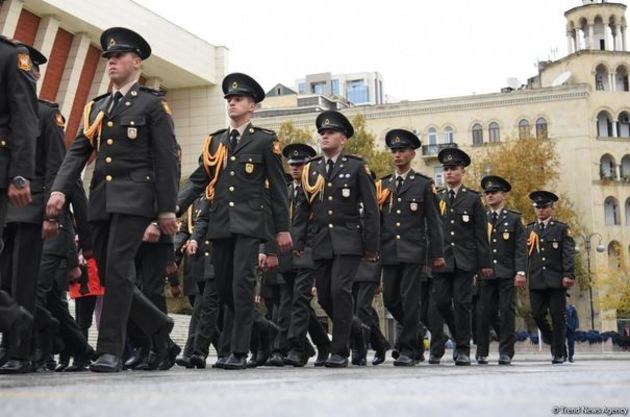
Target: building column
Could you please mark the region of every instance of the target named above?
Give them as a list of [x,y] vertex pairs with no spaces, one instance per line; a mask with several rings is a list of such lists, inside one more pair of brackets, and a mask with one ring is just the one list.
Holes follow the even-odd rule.
[[618,123],[618,120],[613,120],[612,123],[612,137],[618,137],[618,131],[617,127]]
[[594,43],[594,24],[589,24],[588,27],[588,31],[587,44],[586,49],[596,49]]
[[622,47],[622,32],[621,25],[619,24],[617,25],[616,26],[615,45],[616,46],[614,50],[619,51],[623,50]]
[[68,115],[71,113],[77,88],[90,44],[90,38],[84,33],[78,33],[74,36],[64,70],[63,75],[57,96],[57,100],[60,106],[60,113]]
[[612,91],[616,91],[616,73],[614,72],[610,72],[609,75],[609,91],[614,92]]
[[4,36],[10,39],[13,38],[23,6],[23,0],[6,0],[2,6],[0,10],[0,35]]
[[[42,18],[40,22],[33,46],[41,52],[44,56],[48,57],[50,56],[57,32],[60,26],[60,20],[54,16],[49,15]],[[40,68],[41,80],[45,78],[46,71],[48,66],[45,65]],[[37,92],[40,93],[43,83],[41,82],[37,84]]]
[[626,46],[626,29],[627,28],[623,27],[621,29],[621,35],[622,51],[627,51]]
[[567,54],[569,55],[573,53],[574,52],[573,47],[573,37],[571,32],[567,32]]

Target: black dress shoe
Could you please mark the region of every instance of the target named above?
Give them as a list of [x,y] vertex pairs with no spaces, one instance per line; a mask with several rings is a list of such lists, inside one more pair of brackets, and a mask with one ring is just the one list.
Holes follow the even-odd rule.
[[0,369],[0,374],[21,374],[28,373],[32,371],[31,362],[27,360],[9,359]]
[[279,367],[283,367],[284,365],[284,359],[281,353],[277,352],[276,352],[271,355],[271,357],[268,362],[270,366]]
[[348,366],[348,358],[337,354],[332,354],[325,363],[325,367],[332,368],[344,368]]
[[245,354],[238,354],[232,353],[228,358],[225,363],[223,369],[230,370],[242,370],[247,368],[247,358]]
[[478,356],[477,359],[477,363],[480,365],[487,365],[488,363],[488,361],[487,356]]
[[151,350],[143,359],[141,362],[131,369],[135,371],[149,371],[156,370],[159,364],[158,360],[159,360],[154,351]]
[[217,360],[212,366],[212,368],[219,369],[223,369],[228,357],[226,356],[219,356]]
[[416,363],[424,362],[425,361],[424,352],[420,351],[419,350],[416,354],[414,360],[415,358]]
[[318,346],[318,352],[317,357],[314,364],[315,367],[320,367],[325,366],[327,359],[328,361],[329,355],[329,346]]
[[166,323],[159,328],[151,337],[153,345],[153,349],[155,353],[155,357],[150,360],[149,364],[152,369],[156,369],[160,368],[164,361],[169,358],[171,348],[174,343],[169,336],[174,326],[174,321],[169,317]]
[[386,357],[386,351],[382,350],[378,350],[380,351],[376,351],[374,357],[372,361],[372,365],[375,366],[382,364],[385,361]]
[[284,363],[287,365],[295,367],[301,367],[305,366],[306,362],[304,355],[295,350],[290,350],[287,355],[284,359]]
[[206,365],[206,359],[203,355],[195,354],[190,357],[189,361],[191,366],[189,368],[205,369]]
[[177,358],[175,362],[178,366],[187,368],[188,369],[194,368],[194,367],[190,362],[190,358],[185,356],[184,356],[180,358]]
[[464,353],[458,353],[455,361],[455,365],[460,366],[467,366],[471,365],[471,361],[468,355]]
[[65,370],[69,365],[69,363],[63,362],[59,362],[59,363],[54,370],[56,372],[64,372]]
[[[13,342],[18,349],[24,344],[30,343],[32,329],[33,325],[33,317],[27,310],[20,306],[18,316],[13,324],[9,330],[8,334],[10,334]],[[56,319],[55,321],[58,327],[59,322]]]
[[499,365],[510,365],[511,363],[511,359],[509,355],[505,354],[500,354],[499,361],[498,360]]
[[158,370],[168,370],[172,368],[175,364],[177,357],[181,351],[181,348],[174,342],[170,339],[170,346],[166,357],[158,366]]
[[430,355],[429,358],[428,363],[434,365],[439,365],[441,361],[441,358],[433,355]]
[[123,369],[135,369],[137,366],[146,361],[149,354],[149,347],[140,347],[135,349],[131,356],[125,361],[123,365]]
[[400,353],[399,357],[394,361],[394,366],[410,367],[415,365],[416,363],[414,359],[408,355],[404,353]]
[[391,355],[393,359],[398,359],[399,355],[400,357],[400,351],[396,348],[392,350]]
[[561,364],[565,362],[565,357],[560,355],[554,355],[552,358],[552,364]]
[[90,364],[96,353],[92,347],[88,346],[86,350],[82,353],[76,356],[73,361],[73,364],[65,369],[64,372],[80,372],[87,371]]
[[120,372],[122,369],[122,363],[121,358],[115,355],[111,354],[101,354],[97,360],[93,362],[90,366],[90,370],[93,372],[107,373]]
[[568,358],[568,361],[571,363],[575,362],[574,361],[574,359],[572,356]]

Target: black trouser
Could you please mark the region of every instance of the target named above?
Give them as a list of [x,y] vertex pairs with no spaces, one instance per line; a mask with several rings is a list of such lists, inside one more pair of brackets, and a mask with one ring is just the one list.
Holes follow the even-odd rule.
[[[17,223],[9,223],[4,229],[4,248],[0,258],[0,275],[2,279],[2,289],[10,293],[15,301],[31,313],[35,315],[37,292],[37,284],[40,262],[43,246],[43,241],[41,237],[41,224]],[[9,333],[8,338],[9,343],[8,354],[10,358],[25,360],[29,358],[30,352],[30,343],[22,343],[19,347],[11,342],[11,336]]]
[[140,246],[145,229],[150,224],[150,219],[145,217],[122,214],[111,214],[109,220],[92,222],[92,226],[95,255],[101,277],[104,281],[105,288],[97,348],[99,354],[109,353],[118,356],[122,356],[126,336],[127,324],[130,320],[135,324],[147,335],[153,334],[161,327],[167,324],[169,319],[142,294],[135,284],[134,260]]
[[89,330],[92,325],[93,320],[93,316],[96,306],[97,296],[93,295],[89,295],[75,299],[75,304],[76,320],[79,327],[82,333],[85,337],[87,339],[89,335]]
[[[566,289],[562,288],[549,288],[545,289],[530,289],[530,300],[532,315],[537,325],[541,332],[544,343],[551,343],[551,353],[555,356],[564,356],[566,324],[565,324],[566,294]],[[548,312],[552,323],[550,327],[547,317]]]
[[195,321],[193,322],[191,317],[191,325],[189,328],[189,338],[191,329],[193,329],[192,351],[190,353],[207,357],[209,352],[209,347],[212,342],[216,343],[219,336],[218,324],[220,309],[219,298],[216,286],[216,281],[213,279],[205,281],[201,294],[196,297],[197,301],[194,307],[193,314]]
[[333,321],[333,337],[330,350],[331,354],[337,354],[345,357],[349,357],[349,343],[353,319],[353,308],[352,289],[354,278],[361,259],[359,255],[335,255],[331,260],[316,260],[313,275],[315,279],[319,304]]
[[165,314],[167,314],[166,300],[164,294],[164,278],[166,275],[166,267],[170,259],[169,253],[174,250],[173,245],[168,243],[151,243],[143,242],[139,248],[138,253],[135,259],[137,284],[141,289],[142,293],[152,302]]
[[18,318],[20,311],[19,305],[4,291],[0,290],[0,332],[6,332],[10,329],[17,318]]
[[575,332],[573,331],[567,330],[566,333],[567,348],[568,356],[569,359],[573,359],[575,348]]
[[494,327],[499,340],[499,353],[507,355],[511,358],[514,356],[514,345],[516,341],[515,330],[515,315],[516,289],[512,278],[498,278],[494,279],[483,279],[479,281],[480,299],[479,298],[480,316],[477,340],[477,356],[488,356],[489,351],[490,327]]
[[470,344],[472,320],[472,310],[473,272],[458,270],[457,269],[453,272],[448,272],[438,273],[434,279],[433,291],[437,308],[440,314],[448,326],[456,345],[456,352],[460,354],[470,355]]
[[256,267],[260,241],[259,239],[242,235],[233,235],[233,238],[213,240],[212,260],[215,270],[215,279],[220,302],[228,308],[224,318],[223,339],[222,349],[226,354],[229,346],[229,352],[242,355],[246,355],[250,348],[250,342],[254,315],[255,303]]
[[420,288],[421,286],[420,275],[422,271],[422,265],[413,263],[402,263],[397,265],[383,265],[383,293],[385,306],[395,319],[402,326],[401,331],[398,337],[398,348],[400,352],[410,357],[414,357],[415,353],[420,349],[419,343],[418,332],[420,320]]
[[377,312],[373,306],[374,295],[380,283],[371,281],[369,282],[355,282],[353,285],[353,297],[355,302],[354,309],[354,313],[361,323],[369,329],[369,341],[373,349],[379,351],[385,350],[390,346],[380,329],[380,320]]
[[282,274],[284,284],[279,285],[280,295],[279,302],[273,318],[275,323],[279,329],[273,344],[273,353],[279,353],[286,356],[290,348],[288,336],[289,330],[291,323],[292,309],[294,288],[296,273],[294,272],[287,272]]

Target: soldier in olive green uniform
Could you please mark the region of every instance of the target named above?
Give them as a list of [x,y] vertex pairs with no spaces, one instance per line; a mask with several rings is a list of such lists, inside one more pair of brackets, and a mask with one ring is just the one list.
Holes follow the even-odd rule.
[[397,366],[412,366],[416,364],[416,355],[420,350],[418,332],[420,316],[420,295],[421,273],[428,257],[432,267],[439,268],[444,266],[443,249],[442,221],[439,213],[434,184],[432,179],[414,171],[410,166],[415,154],[415,150],[422,145],[415,133],[402,129],[393,129],[386,134],[386,145],[391,150],[396,171],[381,180],[379,202],[382,206],[381,259],[383,267],[384,301],[386,307],[401,326],[397,348],[399,355],[393,364]]
[[[231,354],[224,360],[226,369],[246,369],[246,357],[249,350],[254,311],[254,294],[259,243],[275,239],[281,252],[289,250],[292,244],[289,232],[289,219],[286,180],[280,157],[279,143],[274,132],[251,125],[251,118],[256,104],[264,99],[264,91],[254,79],[244,74],[235,73],[225,76],[223,83],[223,90],[228,103],[229,128],[219,130],[211,134],[204,145],[199,168],[192,173],[180,192],[178,199],[179,211],[184,211],[204,189],[209,201],[207,239],[213,243],[212,260],[215,270],[217,287],[221,301],[234,314],[225,314],[228,318],[233,316],[233,325],[224,326],[224,331],[231,328],[231,335],[222,335],[229,339]],[[269,193],[272,225],[268,225],[268,218],[265,214],[265,193]],[[273,237],[268,231],[273,226]]]
[[[534,191],[529,195],[534,204],[535,212],[537,220],[527,225],[528,247],[528,274],[530,299],[532,315],[542,334],[543,342],[551,344],[552,364],[561,364],[566,360],[564,346],[566,326],[565,324],[566,290],[575,284],[574,264],[575,244],[570,232],[568,225],[552,218],[554,203],[559,199],[556,195],[547,191]],[[551,317],[552,325],[547,322],[547,313]]]
[[109,73],[113,83],[113,91],[96,98],[86,106],[84,113],[84,127],[71,146],[57,175],[47,207],[47,217],[55,220],[65,205],[65,197],[72,189],[91,155],[96,152],[93,177],[90,185],[89,218],[93,231],[95,253],[101,277],[106,287],[97,348],[100,357],[89,369],[98,372],[116,372],[122,369],[122,356],[126,335],[127,321],[131,320],[152,338],[160,369],[171,366],[175,359],[169,352],[173,345],[168,336],[174,322],[150,302],[137,288],[130,273],[145,230],[153,219],[158,219],[158,225],[163,234],[174,234],[177,229],[175,211],[179,174],[177,147],[171,113],[162,93],[139,85],[138,80],[142,61],[150,56],[151,48],[139,34],[124,28],[111,28],[103,32],[101,39],[103,55],[108,61]]
[[[455,340],[456,348],[454,355],[456,365],[470,365],[470,346],[472,315],[472,296],[474,276],[479,273],[484,277],[490,277],[492,273],[487,228],[486,214],[479,193],[470,189],[463,185],[464,168],[470,164],[470,157],[458,148],[444,148],[438,155],[439,161],[443,164],[446,187],[438,195],[440,212],[442,216],[444,237],[444,249],[446,264],[445,268],[433,270],[437,273],[433,288],[437,308],[447,324]],[[429,363],[439,363],[440,358],[431,357]]]
[[494,273],[491,278],[483,278],[479,280],[480,300],[481,313],[477,344],[477,360],[479,364],[486,364],[489,348],[490,325],[499,312],[500,322],[498,330],[499,346],[499,364],[506,365],[510,364],[514,355],[515,331],[515,318],[516,286],[523,286],[525,282],[525,272],[527,264],[526,242],[527,240],[520,212],[505,208],[506,195],[511,189],[511,184],[503,178],[498,176],[485,176],[480,183],[484,192],[488,206],[487,214],[488,230]]
[[[304,169],[302,185],[307,197],[305,203],[298,206],[294,225],[297,253],[301,254],[305,247],[308,233],[312,236],[312,254],[315,265],[314,275],[319,303],[333,321],[333,338],[330,351],[332,355],[325,364],[329,367],[347,367],[349,353],[348,346],[353,320],[353,310],[352,287],[355,274],[362,256],[373,262],[377,259],[379,227],[378,205],[376,200],[374,184],[366,165],[360,158],[343,153],[343,144],[355,133],[352,125],[340,112],[326,110],[317,117],[316,126],[320,135],[320,145],[324,155],[313,159]],[[363,209],[363,216],[360,215],[360,204]]]

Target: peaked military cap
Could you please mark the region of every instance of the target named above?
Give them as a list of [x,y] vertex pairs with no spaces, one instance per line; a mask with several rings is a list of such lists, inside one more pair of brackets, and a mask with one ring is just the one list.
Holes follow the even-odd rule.
[[319,134],[323,131],[328,129],[338,131],[344,134],[347,138],[351,138],[354,133],[354,129],[352,125],[348,119],[341,113],[333,110],[328,110],[330,111],[325,111],[319,114],[316,120],[316,126]]
[[298,143],[293,143],[285,146],[282,152],[283,156],[287,159],[288,164],[302,164],[306,163],[309,159],[316,155],[315,149],[310,146],[306,144]]
[[15,42],[19,45],[24,47],[28,49],[29,54],[31,61],[34,65],[39,67],[40,66],[46,64],[48,60],[47,59],[40,51],[33,47],[29,45],[25,44],[21,42]]
[[553,193],[548,191],[538,190],[539,191],[534,191],[529,194],[529,198],[534,202],[534,207],[541,208],[548,206],[555,202],[559,200],[558,196]]
[[224,94],[224,98],[228,98],[236,95],[252,97],[256,103],[261,102],[265,97],[265,92],[256,80],[246,74],[240,73],[232,73],[225,76],[223,80],[222,87]]
[[498,191],[509,192],[512,188],[510,183],[505,179],[499,176],[488,175],[484,177],[481,181],[481,188],[485,191]]
[[447,166],[461,166],[465,167],[470,165],[471,161],[470,157],[462,150],[458,148],[453,147],[449,147],[441,150],[438,154],[438,159],[442,165]]
[[415,149],[419,148],[421,146],[421,142],[419,138],[412,132],[404,129],[391,129],[386,135],[385,139],[387,147],[391,149],[404,149],[408,148]]
[[143,61],[150,57],[151,53],[151,47],[143,37],[137,33],[129,29],[120,27],[114,27],[105,30],[102,34],[100,40],[101,47],[103,51],[102,56],[106,58],[111,54],[122,52],[131,52],[136,53]]

